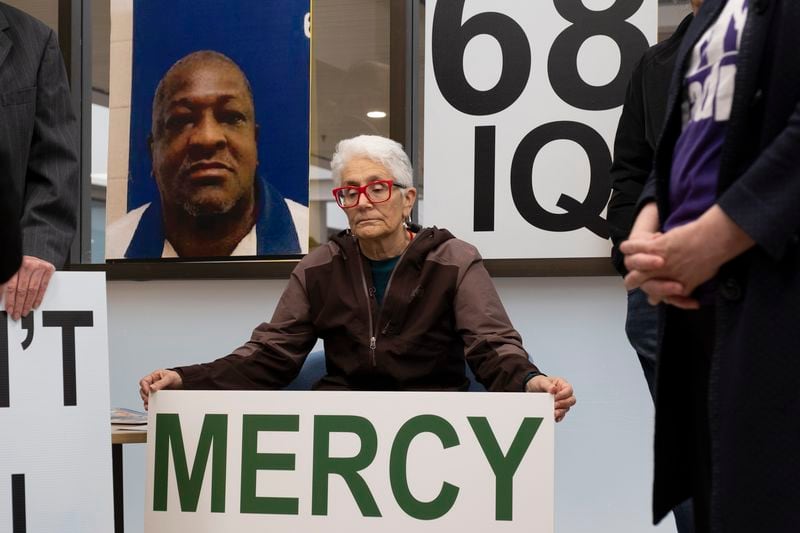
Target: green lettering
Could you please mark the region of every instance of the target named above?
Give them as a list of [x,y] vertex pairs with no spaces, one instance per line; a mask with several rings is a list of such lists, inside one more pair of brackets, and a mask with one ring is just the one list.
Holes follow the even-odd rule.
[[468,417],[469,422],[486,457],[496,477],[496,520],[512,521],[513,493],[513,477],[542,422],[542,418],[524,418],[506,455],[504,456],[486,417]]
[[453,427],[443,418],[433,415],[421,415],[408,420],[399,430],[395,438],[390,455],[390,477],[391,487],[395,498],[400,507],[411,517],[421,520],[429,520],[438,519],[451,510],[459,493],[459,488],[447,482],[443,482],[441,492],[431,502],[424,502],[416,499],[411,493],[408,485],[407,468],[408,451],[412,440],[421,433],[431,433],[437,436],[445,449],[459,445],[458,435]]
[[298,515],[298,499],[286,497],[260,497],[256,495],[256,487],[257,471],[262,470],[286,470],[291,471],[295,469],[295,455],[278,453],[258,453],[257,448],[259,431],[286,431],[297,432],[299,428],[299,415],[243,415],[242,443],[241,492],[240,509],[242,513]]
[[205,414],[191,473],[189,473],[180,422],[178,414],[166,413],[158,413],[156,419],[154,473],[154,489],[153,510],[166,512],[170,448],[172,453],[176,481],[182,512],[196,512],[200,493],[209,456],[213,447],[211,475],[211,512],[225,512],[227,436],[227,414]]
[[[372,463],[377,451],[377,435],[373,425],[364,417],[337,415],[316,415],[314,421],[312,491],[312,515],[328,515],[328,489],[329,475],[334,474],[341,476],[348,486],[363,516],[380,517],[381,513],[364,479],[357,473]],[[345,432],[357,434],[361,442],[359,453],[354,457],[329,457],[330,434],[334,432]]]

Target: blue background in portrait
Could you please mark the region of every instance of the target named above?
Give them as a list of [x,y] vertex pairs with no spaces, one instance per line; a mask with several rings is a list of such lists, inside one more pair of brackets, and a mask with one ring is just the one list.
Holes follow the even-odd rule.
[[308,0],[135,0],[133,18],[133,59],[127,207],[129,211],[156,198],[159,193],[151,173],[151,160],[147,140],[151,127],[152,101],[157,84],[174,62],[191,52],[199,50],[214,50],[225,54],[238,64],[250,81],[254,96],[256,120],[259,125],[258,150],[259,166],[257,172],[263,176],[285,196],[308,206],[309,78],[310,43],[304,32],[304,18],[310,7]]

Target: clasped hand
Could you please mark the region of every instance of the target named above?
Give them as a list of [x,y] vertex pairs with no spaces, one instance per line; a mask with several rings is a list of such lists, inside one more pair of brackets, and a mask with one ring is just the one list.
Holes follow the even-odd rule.
[[651,202],[641,210],[628,240],[620,244],[620,250],[625,256],[625,264],[629,272],[625,279],[626,289],[641,288],[647,295],[651,306],[663,302],[684,309],[697,309],[700,303],[690,296],[696,287],[714,277],[722,265],[752,246],[755,242],[746,234],[715,204],[696,220],[663,233],[658,232],[659,220],[656,204]]

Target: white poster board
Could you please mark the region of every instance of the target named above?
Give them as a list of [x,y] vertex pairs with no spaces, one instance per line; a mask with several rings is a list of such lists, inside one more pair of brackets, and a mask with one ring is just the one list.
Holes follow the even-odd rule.
[[113,530],[111,451],[109,416],[109,383],[105,273],[57,273],[53,277],[41,306],[26,319],[15,322],[0,312],[0,426],[3,436],[0,446],[0,531],[14,533],[107,533]]
[[553,533],[554,453],[553,399],[549,394],[503,393],[317,392],[307,391],[164,391],[154,394],[150,402],[145,503],[145,533],[197,533],[227,531],[269,531],[273,533],[332,531],[391,533],[473,531]]
[[486,258],[555,258],[608,257],[610,248],[604,210],[610,195],[609,171],[613,141],[630,73],[646,48],[656,40],[658,2],[646,0],[443,0],[426,2],[425,98],[424,145],[425,222],[450,229],[454,234],[474,244]]

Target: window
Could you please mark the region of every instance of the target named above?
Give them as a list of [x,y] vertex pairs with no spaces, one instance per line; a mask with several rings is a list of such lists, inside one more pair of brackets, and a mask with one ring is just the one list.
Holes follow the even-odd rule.
[[[424,201],[424,168],[422,122],[424,75],[424,1],[382,0],[313,0],[312,71],[310,129],[310,219],[312,244],[326,241],[330,234],[346,227],[346,219],[331,198],[330,161],[336,141],[363,133],[391,136],[407,145],[415,168],[420,200]],[[86,173],[85,202],[88,206],[82,233],[84,245],[76,262],[104,263],[106,165],[108,158],[109,44],[110,0],[91,2],[91,152],[91,171]],[[689,0],[659,0],[659,39],[667,38],[690,10]],[[10,0],[11,4],[23,5],[26,10],[57,25],[59,5],[72,5],[64,0]],[[76,34],[71,42],[81,42]]]

